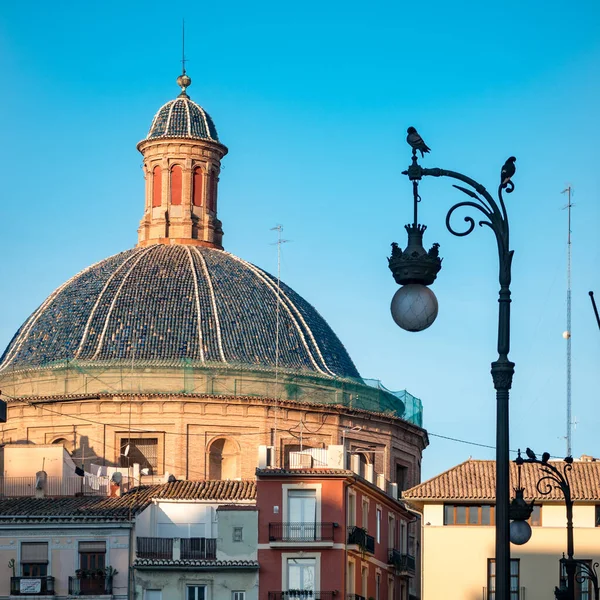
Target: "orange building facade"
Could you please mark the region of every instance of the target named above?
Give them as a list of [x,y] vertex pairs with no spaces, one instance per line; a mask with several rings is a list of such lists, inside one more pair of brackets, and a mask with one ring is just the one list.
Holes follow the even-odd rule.
[[260,568],[260,600],[335,600],[340,597],[349,600],[411,600],[419,597],[417,549],[418,516],[410,512],[405,505],[352,471],[341,469],[304,469],[300,470],[258,469],[257,474],[257,507],[259,512],[258,557]]

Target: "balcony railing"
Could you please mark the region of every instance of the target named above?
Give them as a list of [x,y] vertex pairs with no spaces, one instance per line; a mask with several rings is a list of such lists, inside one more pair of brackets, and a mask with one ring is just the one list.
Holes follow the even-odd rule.
[[54,577],[50,576],[40,576],[38,577],[28,576],[26,577],[11,577],[10,582],[10,595],[28,595],[54,595]]
[[69,577],[68,586],[68,594],[78,596],[112,594],[113,578],[102,575],[95,576],[92,574],[81,577]]
[[57,476],[48,476],[43,484],[43,490],[36,490],[36,484],[40,484],[35,476],[10,477],[0,476],[0,497],[31,497],[42,491],[45,496],[52,497],[58,497],[73,496],[77,494],[101,496],[108,496],[109,490],[109,478],[90,476],[86,477],[72,476],[63,477]]
[[268,593],[268,600],[332,600],[337,595],[337,591],[324,591],[302,590],[289,590],[287,591],[277,591]]
[[216,538],[188,538],[190,539],[181,538],[181,559],[191,559],[216,560]]
[[393,565],[396,570],[410,575],[414,575],[416,571],[416,562],[415,557],[409,554],[401,553],[398,549],[389,549],[388,558],[388,564]]
[[357,594],[353,593],[351,594],[347,594],[347,600],[366,600],[364,596]]
[[367,534],[366,530],[363,528],[355,526],[348,527],[348,544],[355,544],[365,551],[375,554],[375,538]]
[[[172,560],[174,557],[174,538],[143,537],[136,538],[136,554],[137,558]],[[180,559],[205,560],[216,560],[216,538],[181,538],[180,543]]]
[[136,537],[136,557],[141,558],[160,559],[171,560],[173,555],[173,538],[141,537]]
[[269,541],[296,542],[309,542],[334,541],[334,528],[337,527],[337,523],[305,522],[279,522],[279,523],[269,523]]

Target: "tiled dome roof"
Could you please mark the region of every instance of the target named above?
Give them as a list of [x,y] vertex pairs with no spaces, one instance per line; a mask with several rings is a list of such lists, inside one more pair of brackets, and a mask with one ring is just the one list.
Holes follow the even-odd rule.
[[215,125],[208,113],[186,95],[181,95],[174,100],[169,101],[159,109],[153,120],[146,139],[169,138],[179,138],[209,140],[219,142]]
[[[167,366],[189,361],[203,364],[246,365],[260,369],[274,370],[277,303],[277,282],[274,277],[251,264],[226,252],[209,248],[183,245],[155,245],[131,249],[108,258],[82,271],[53,292],[19,329],[0,360],[0,369],[25,369],[48,366],[55,361],[72,360],[105,363],[123,362]],[[282,368],[311,372],[326,376],[359,377],[357,370],[339,339],[313,307],[285,284],[281,284],[279,364]]]

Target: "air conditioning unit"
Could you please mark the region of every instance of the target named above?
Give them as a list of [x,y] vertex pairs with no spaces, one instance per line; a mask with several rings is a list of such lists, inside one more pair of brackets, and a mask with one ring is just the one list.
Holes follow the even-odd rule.
[[274,446],[259,445],[258,450],[258,468],[262,469],[275,466],[275,450]]

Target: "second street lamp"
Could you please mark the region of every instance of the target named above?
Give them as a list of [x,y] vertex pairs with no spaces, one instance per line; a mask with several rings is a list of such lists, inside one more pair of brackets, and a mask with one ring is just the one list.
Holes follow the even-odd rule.
[[442,267],[437,243],[427,252],[421,243],[427,226],[418,223],[419,184],[424,176],[449,177],[467,185],[453,185],[470,198],[451,207],[446,216],[446,227],[453,235],[461,237],[468,235],[475,229],[476,220],[469,216],[463,217],[468,227],[463,231],[455,230],[450,221],[456,210],[462,208],[475,209],[484,215],[478,224],[489,227],[494,233],[497,242],[499,261],[499,278],[498,359],[491,364],[491,372],[496,393],[497,411],[496,428],[496,600],[510,600],[510,566],[509,509],[510,494],[509,475],[509,392],[514,372],[514,364],[508,358],[510,347],[510,298],[511,268],[513,253],[510,249],[508,220],[503,193],[510,193],[515,189],[511,178],[515,172],[515,158],[510,156],[501,170],[497,202],[481,184],[461,173],[438,168],[423,168],[418,164],[417,151],[423,156],[430,150],[413,127],[408,130],[407,142],[413,147],[411,164],[403,174],[407,175],[413,186],[413,223],[405,226],[408,234],[408,245],[403,252],[396,243],[392,244],[392,254],[388,261],[395,280],[402,287],[395,294],[391,308],[394,321],[401,327],[409,331],[420,331],[430,326],[437,316],[437,300],[429,288]]

